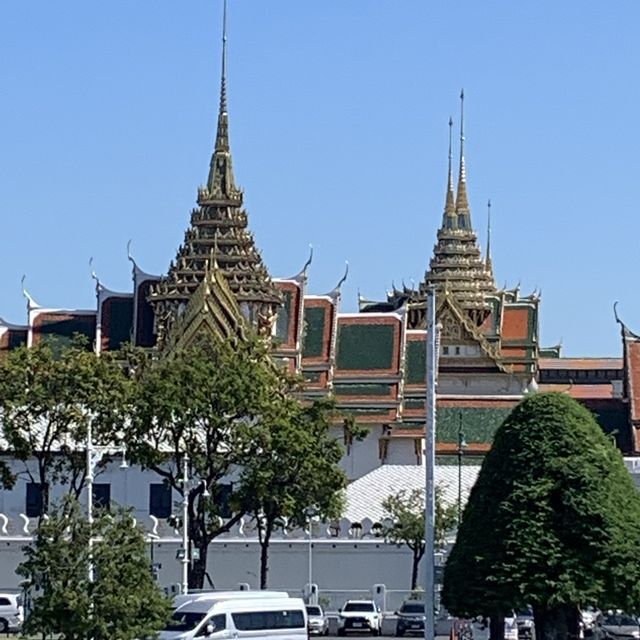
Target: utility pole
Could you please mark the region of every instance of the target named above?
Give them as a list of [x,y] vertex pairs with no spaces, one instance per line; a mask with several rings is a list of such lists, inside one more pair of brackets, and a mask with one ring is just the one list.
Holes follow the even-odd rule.
[[435,551],[434,536],[435,514],[435,485],[434,476],[435,454],[436,402],[436,384],[438,360],[438,341],[435,308],[435,289],[431,287],[427,290],[426,309],[426,322],[427,326],[426,347],[426,381],[425,454],[424,458],[425,470],[425,558],[424,566],[425,614],[424,640],[434,640],[435,621],[434,617],[435,601]]

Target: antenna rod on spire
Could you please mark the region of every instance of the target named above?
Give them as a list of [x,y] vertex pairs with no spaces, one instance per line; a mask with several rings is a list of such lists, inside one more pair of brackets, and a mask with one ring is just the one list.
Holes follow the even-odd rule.
[[226,75],[227,57],[226,53],[227,33],[227,0],[223,0],[223,18],[222,41],[222,64],[221,85],[220,108],[220,113],[227,113],[226,84]]
[[488,199],[487,206],[487,242],[486,257],[485,262],[487,270],[492,270],[491,245],[491,201],[492,200]]
[[452,163],[453,159],[452,146],[452,134],[453,120],[451,116],[449,119],[449,143],[448,166],[448,172],[450,180],[452,180]]
[[464,155],[464,144],[465,140],[464,131],[464,89],[462,89],[460,95],[460,179],[464,181],[466,180],[465,170]]

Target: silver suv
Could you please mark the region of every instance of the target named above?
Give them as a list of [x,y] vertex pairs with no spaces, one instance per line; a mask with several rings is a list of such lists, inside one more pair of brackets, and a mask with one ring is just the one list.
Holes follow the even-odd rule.
[[14,593],[0,593],[0,633],[6,633],[10,631],[16,631],[21,628],[23,620],[23,610],[21,602],[21,596]]
[[339,611],[338,628],[338,636],[344,636],[348,631],[365,632],[369,632],[373,635],[377,636],[381,634],[382,624],[382,618],[381,613],[377,605],[372,600],[348,600]]

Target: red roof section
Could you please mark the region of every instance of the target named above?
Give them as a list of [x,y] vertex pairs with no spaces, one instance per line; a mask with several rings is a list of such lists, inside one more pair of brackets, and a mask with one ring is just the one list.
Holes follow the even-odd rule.
[[607,384],[539,384],[539,391],[544,392],[556,392],[565,393],[575,399],[581,400],[596,399],[613,399],[613,385],[609,383]]
[[631,420],[634,421],[640,420],[640,340],[631,338],[625,340],[625,346],[627,362],[627,367],[628,391],[631,409]]
[[539,358],[539,369],[571,370],[582,369],[586,370],[591,369],[623,369],[623,362],[622,358],[602,358],[582,357],[580,358]]
[[528,338],[529,308],[505,308],[503,312],[503,321],[501,331],[502,338],[506,340],[524,340]]

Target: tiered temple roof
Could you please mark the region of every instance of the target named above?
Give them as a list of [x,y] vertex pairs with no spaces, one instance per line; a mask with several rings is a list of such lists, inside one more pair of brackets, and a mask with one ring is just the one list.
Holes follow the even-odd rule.
[[159,343],[163,342],[173,323],[183,312],[189,300],[206,276],[208,263],[212,260],[217,263],[220,274],[226,279],[244,317],[261,331],[269,333],[275,316],[275,311],[281,300],[257,249],[252,235],[248,229],[247,213],[243,208],[243,192],[235,184],[229,139],[226,79],[226,8],[225,4],[223,36],[220,100],[215,148],[211,158],[207,184],[198,190],[197,207],[191,212],[191,224],[166,276],[161,278],[150,290],[150,300],[155,312],[156,324],[155,328]]

